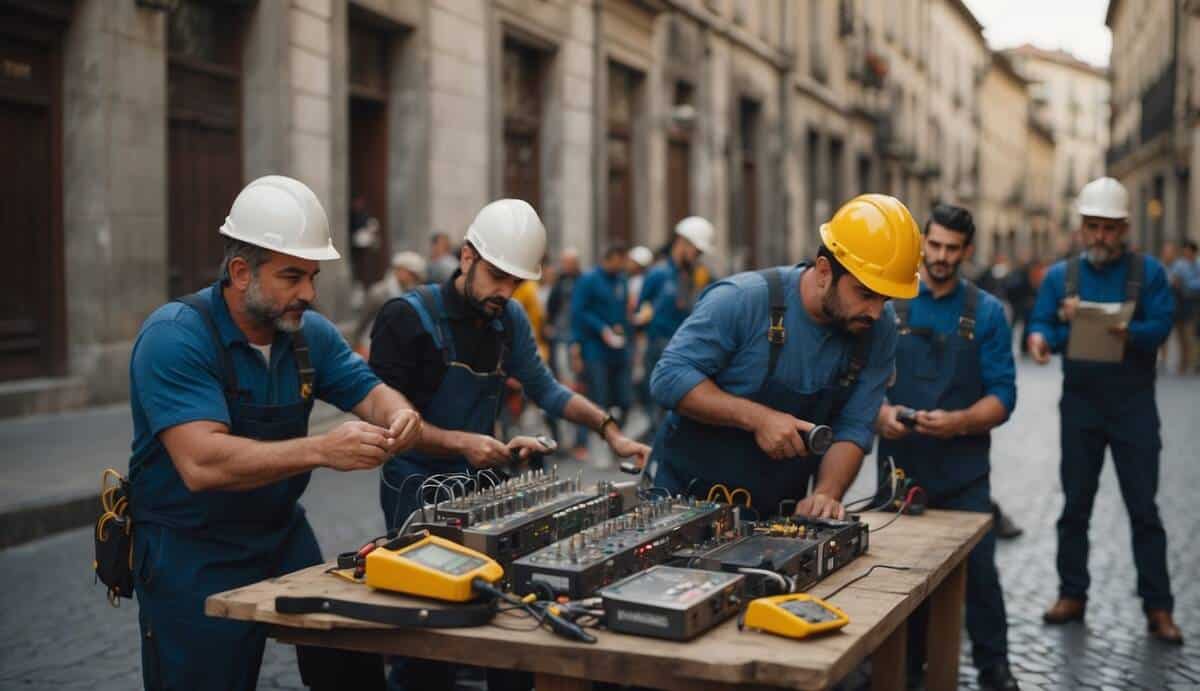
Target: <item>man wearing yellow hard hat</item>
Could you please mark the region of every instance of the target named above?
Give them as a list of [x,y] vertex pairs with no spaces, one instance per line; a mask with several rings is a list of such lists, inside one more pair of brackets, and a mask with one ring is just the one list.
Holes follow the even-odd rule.
[[[740,496],[743,489],[761,517],[777,514],[794,502],[797,514],[843,518],[842,497],[873,442],[873,427],[893,366],[897,335],[889,299],[917,296],[921,240],[919,228],[905,205],[890,196],[868,193],[846,203],[820,231],[821,246],[814,262],[734,275],[709,287],[671,340],[652,375],[651,392],[657,402],[672,412],[658,430],[647,470],[654,484],[674,492],[704,497],[719,483]],[[832,426],[833,442],[822,456],[807,447],[805,436],[816,424]],[[812,493],[806,490],[815,476]]]

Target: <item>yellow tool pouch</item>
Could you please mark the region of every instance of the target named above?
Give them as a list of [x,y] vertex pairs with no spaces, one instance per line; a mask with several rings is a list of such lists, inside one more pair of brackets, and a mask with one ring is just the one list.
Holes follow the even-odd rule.
[[133,591],[133,566],[132,519],[129,513],[129,481],[114,469],[108,468],[102,475],[100,499],[102,511],[95,525],[95,557],[93,565],[97,579],[106,586],[109,602],[115,607],[119,606],[121,597],[131,598]]

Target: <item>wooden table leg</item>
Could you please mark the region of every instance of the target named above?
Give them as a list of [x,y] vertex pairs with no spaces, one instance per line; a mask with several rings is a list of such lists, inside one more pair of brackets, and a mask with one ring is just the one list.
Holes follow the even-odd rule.
[[535,673],[535,687],[536,691],[590,691],[592,688],[592,682],[588,680],[570,677],[559,676],[546,673]]
[[926,688],[930,691],[953,691],[958,688],[959,664],[966,584],[966,560],[964,559],[947,576],[929,598],[929,622],[927,634],[927,653]]
[[876,651],[871,656],[871,679],[873,691],[889,691],[906,688],[907,678],[907,637],[908,621],[901,622]]

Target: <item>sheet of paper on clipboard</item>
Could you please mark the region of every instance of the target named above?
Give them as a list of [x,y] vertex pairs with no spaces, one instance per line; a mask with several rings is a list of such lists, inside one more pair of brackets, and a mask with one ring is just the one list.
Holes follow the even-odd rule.
[[1125,342],[1122,338],[1110,332],[1110,328],[1128,324],[1132,318],[1135,306],[1134,302],[1099,302],[1081,301],[1076,310],[1074,318],[1071,322],[1067,353],[1067,359],[1100,362],[1119,362],[1123,359]]

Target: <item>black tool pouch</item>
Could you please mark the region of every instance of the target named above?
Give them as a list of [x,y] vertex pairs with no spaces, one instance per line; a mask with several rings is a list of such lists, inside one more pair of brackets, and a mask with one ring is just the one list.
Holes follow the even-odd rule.
[[114,607],[119,606],[120,598],[131,598],[133,591],[133,567],[132,520],[129,510],[129,482],[112,468],[104,470],[100,497],[102,512],[96,523],[94,534],[95,544],[94,568],[97,579],[106,586],[109,601]]

